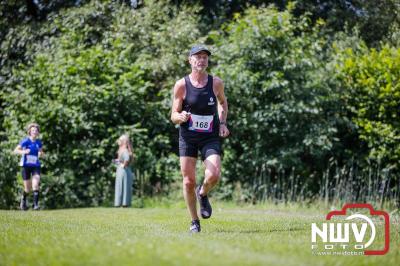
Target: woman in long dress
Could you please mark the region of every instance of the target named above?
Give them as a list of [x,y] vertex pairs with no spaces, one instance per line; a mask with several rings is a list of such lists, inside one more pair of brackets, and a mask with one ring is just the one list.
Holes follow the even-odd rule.
[[120,136],[117,142],[119,146],[116,162],[117,164],[116,176],[115,185],[115,196],[114,207],[127,207],[131,206],[132,196],[133,174],[130,165],[133,159],[133,151],[131,143],[128,135],[124,134],[125,135]]

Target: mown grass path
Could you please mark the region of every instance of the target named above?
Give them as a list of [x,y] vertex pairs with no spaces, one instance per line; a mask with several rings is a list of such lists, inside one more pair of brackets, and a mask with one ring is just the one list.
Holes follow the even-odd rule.
[[209,220],[202,220],[202,234],[192,235],[188,233],[189,223],[186,210],[182,207],[164,208],[125,209],[103,208],[73,209],[32,212],[12,211],[0,211],[0,265],[383,265],[400,265],[399,219],[392,219],[391,232],[391,245],[389,253],[383,256],[316,256],[311,253],[310,244],[310,234],[311,223],[324,221],[325,211],[296,208],[260,207],[254,208],[229,206],[215,204],[213,217]]

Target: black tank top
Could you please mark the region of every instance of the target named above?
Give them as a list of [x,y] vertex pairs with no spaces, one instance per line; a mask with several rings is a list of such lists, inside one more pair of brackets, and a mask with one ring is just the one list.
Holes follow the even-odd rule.
[[182,105],[182,110],[191,113],[191,115],[188,121],[180,125],[180,135],[183,137],[219,136],[219,121],[217,107],[217,100],[213,90],[213,77],[209,74],[206,86],[202,88],[194,87],[190,81],[189,76],[185,76],[186,95]]

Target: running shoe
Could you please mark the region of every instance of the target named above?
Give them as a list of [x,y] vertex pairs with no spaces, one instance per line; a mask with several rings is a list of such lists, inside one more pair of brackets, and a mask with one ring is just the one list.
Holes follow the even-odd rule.
[[196,189],[196,195],[200,205],[200,212],[201,216],[203,219],[207,219],[211,217],[212,212],[212,208],[207,195],[203,196],[200,195],[201,187],[202,186],[198,186]]
[[190,231],[192,233],[200,233],[201,229],[200,222],[199,220],[194,220],[191,222]]
[[21,198],[20,205],[20,209],[24,211],[28,210],[28,208],[26,199],[24,200],[22,196]]

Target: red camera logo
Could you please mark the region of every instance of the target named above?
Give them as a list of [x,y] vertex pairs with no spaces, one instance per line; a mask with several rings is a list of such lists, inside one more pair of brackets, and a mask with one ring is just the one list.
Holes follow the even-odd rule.
[[[327,214],[326,219],[330,223],[322,223],[322,227],[312,222],[311,229],[311,248],[314,254],[321,255],[384,255],[389,251],[390,235],[390,229],[389,216],[387,212],[374,210],[373,206],[369,204],[345,204],[341,211],[332,211]],[[384,225],[384,246],[382,249],[372,248],[368,249],[375,241],[377,237],[379,222],[383,217]],[[365,209],[370,212],[367,214],[356,213],[349,215],[347,211],[353,209]],[[337,216],[340,220],[334,221],[330,219]],[[380,219],[373,219],[371,217]]]

